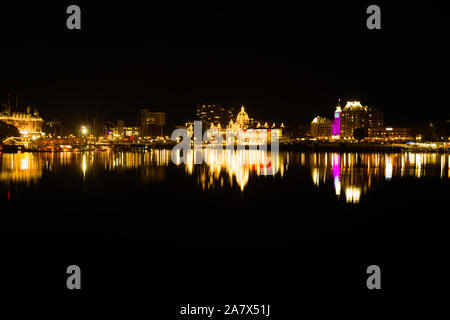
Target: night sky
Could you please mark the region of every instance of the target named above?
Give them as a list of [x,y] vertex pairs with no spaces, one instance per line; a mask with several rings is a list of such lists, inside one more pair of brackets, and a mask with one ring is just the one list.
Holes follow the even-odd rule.
[[[238,106],[245,104],[251,117],[278,121],[308,123],[317,115],[331,117],[338,99],[359,99],[365,104],[381,108],[384,112],[386,125],[406,125],[410,122],[450,118],[448,104],[449,38],[448,13],[438,4],[423,1],[419,6],[408,2],[390,3],[366,2],[350,5],[320,3],[316,6],[232,8],[155,8],[128,1],[123,3],[105,2],[102,6],[79,2],[44,5],[2,5],[0,9],[1,62],[0,99],[6,98],[8,93],[19,96],[30,105],[36,105],[44,119],[60,118],[70,126],[78,124],[86,117],[96,114],[102,120],[136,120],[139,108],[146,107],[156,111],[165,111],[169,119],[177,124],[194,119],[195,104],[204,103]],[[66,30],[66,7],[71,4],[79,4],[82,12],[82,31]],[[366,7],[371,4],[379,4],[382,14],[382,30],[366,29]]]

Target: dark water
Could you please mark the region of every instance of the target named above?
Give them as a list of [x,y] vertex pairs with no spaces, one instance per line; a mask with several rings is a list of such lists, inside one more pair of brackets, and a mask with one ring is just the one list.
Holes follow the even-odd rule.
[[[169,149],[143,152],[30,153],[0,155],[1,226],[4,260],[2,273],[10,275],[2,293],[65,294],[65,266],[78,263],[86,275],[81,295],[146,296],[161,298],[283,298],[314,294],[367,294],[365,267],[375,263],[382,267],[384,293],[413,292],[423,283],[416,271],[432,263],[431,252],[438,249],[428,229],[440,215],[448,212],[449,168],[450,156],[438,154],[314,153],[283,152],[276,156],[254,151],[206,152],[206,164],[194,165],[193,154],[188,155],[188,164],[173,165]],[[31,286],[26,276],[31,265],[38,274]]]

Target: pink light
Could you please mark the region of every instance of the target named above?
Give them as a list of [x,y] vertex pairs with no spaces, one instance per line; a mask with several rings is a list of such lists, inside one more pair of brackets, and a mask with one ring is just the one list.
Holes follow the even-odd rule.
[[333,154],[332,157],[332,173],[334,181],[334,185],[336,193],[336,195],[338,195],[339,196],[341,192],[340,171],[340,155],[338,154]]
[[337,136],[340,135],[340,112],[335,112],[334,119],[332,123],[332,134],[333,136]]
[[332,155],[332,174],[334,179],[340,179],[340,155],[338,154],[336,155]]

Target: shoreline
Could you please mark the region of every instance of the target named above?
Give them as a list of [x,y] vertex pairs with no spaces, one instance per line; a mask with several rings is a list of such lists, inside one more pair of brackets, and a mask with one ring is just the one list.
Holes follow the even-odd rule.
[[[409,146],[405,144],[385,144],[363,143],[346,143],[342,142],[338,143],[316,142],[294,142],[290,143],[279,143],[279,151],[317,152],[341,152],[339,153],[352,152],[383,153],[420,152],[433,153],[450,153],[449,145],[438,147],[429,147]],[[0,153],[36,152],[77,152],[96,151],[100,152],[109,151],[142,151],[154,149],[159,150],[171,150],[177,143],[168,142],[163,144],[146,144],[114,145],[110,146],[106,149],[102,149],[103,146],[92,145],[91,148],[85,148],[83,151],[83,146],[75,146],[71,149],[66,149],[40,150],[35,148],[29,149],[19,145],[12,146],[0,145]],[[249,150],[249,146],[245,146],[245,150]],[[270,151],[270,144],[266,150]],[[206,146],[202,146],[203,150]],[[224,150],[227,148],[224,145]]]
[[382,153],[387,152],[391,153],[412,152],[444,153],[450,153],[449,146],[432,148],[412,146],[408,146],[404,144],[385,144],[363,143],[337,143],[315,142],[313,143],[310,142],[306,143],[296,143],[280,144],[280,150],[287,151],[302,151],[315,152],[320,151],[343,152],[363,152]]

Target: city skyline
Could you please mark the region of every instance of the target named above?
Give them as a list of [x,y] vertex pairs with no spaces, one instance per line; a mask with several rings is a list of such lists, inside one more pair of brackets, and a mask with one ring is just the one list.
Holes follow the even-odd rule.
[[[15,29],[1,28],[2,35],[16,49],[4,52],[3,76],[0,80],[0,95],[5,96],[9,93],[17,95],[35,105],[50,119],[57,118],[78,123],[91,111],[106,120],[115,119],[134,120],[134,111],[144,107],[164,112],[177,124],[191,118],[192,106],[203,103],[237,106],[244,105],[261,117],[281,121],[288,119],[310,120],[317,114],[325,114],[330,106],[335,104],[337,99],[366,101],[382,110],[393,125],[405,126],[409,122],[450,118],[445,85],[433,72],[438,71],[443,75],[448,68],[447,57],[449,53],[444,18],[438,7],[417,8],[393,5],[383,12],[383,20],[389,33],[382,29],[376,34],[365,28],[365,9],[363,5],[353,6],[340,4],[322,8],[315,6],[306,6],[300,11],[259,9],[252,12],[242,9],[201,8],[184,11],[180,8],[145,8],[142,13],[125,5],[112,5],[103,12],[92,6],[86,6],[86,27],[77,34],[71,33],[52,16],[60,7],[37,6],[36,12],[47,12],[48,20],[29,19],[32,12],[24,13],[14,6],[8,7],[9,13],[3,23],[14,22]],[[40,50],[26,55],[22,43],[39,43]],[[46,34],[37,34],[31,27],[33,23],[41,26]],[[145,24],[135,20],[147,14],[151,19]],[[112,23],[108,19],[121,16],[121,23]],[[413,30],[405,36],[402,32],[406,27]],[[427,20],[422,20],[421,15],[426,13]]]
[[87,298],[147,298],[149,315],[161,310],[164,317],[207,316],[212,318],[267,317],[290,319],[289,312],[298,318],[311,297],[343,298],[351,309],[363,299],[376,309],[383,298],[411,301],[420,300],[420,293],[433,294],[445,278],[443,230],[450,183],[450,114],[447,79],[450,69],[450,26],[445,5],[436,3],[318,2],[251,6],[157,6],[129,1],[36,3],[9,2],[0,5],[0,72],[0,191],[2,258],[0,295],[76,298],[75,305]]
[[[130,125],[144,127],[145,125],[142,121],[143,112],[158,115],[157,117],[163,117],[163,126],[168,125],[173,128],[185,124],[194,120],[205,120],[200,111],[201,108],[219,108],[223,110],[220,115],[222,119],[219,121],[224,128],[229,120],[235,117],[244,104],[240,104],[231,106],[226,106],[219,104],[202,103],[191,107],[191,117],[175,122],[178,117],[174,115],[169,115],[160,108],[152,108],[147,106],[143,106],[128,109],[126,113],[123,109],[122,117],[114,119],[110,117],[106,117],[99,116],[99,112],[95,110],[90,110],[80,117],[78,122],[66,120],[60,121],[65,117],[56,117],[50,118],[39,114],[37,106],[29,104],[21,98],[8,93],[6,99],[0,99],[0,112],[3,116],[3,120],[7,122],[5,116],[9,114],[19,117],[27,117],[27,114],[35,116],[43,122],[58,122],[64,129],[64,135],[76,134],[80,125],[95,125],[96,120],[100,124],[107,123],[117,123],[117,121],[123,121],[126,125]],[[381,112],[381,119],[375,128],[388,127],[399,127],[399,125],[390,119],[384,118],[384,110],[372,105],[369,106],[365,105],[364,108],[373,109],[373,112]],[[302,126],[310,124],[310,119],[293,119],[289,117],[285,120],[281,120],[277,121],[272,118],[265,118],[258,116],[259,119],[264,119],[264,121],[285,123],[289,126]],[[425,119],[413,121],[413,120],[408,121],[401,127],[422,126],[429,125],[435,122],[449,122],[450,120],[442,117],[438,119]],[[311,112],[315,115],[312,123],[319,119],[330,121],[330,133],[332,124],[335,120],[328,120],[329,115],[333,119],[336,115],[337,108],[332,114],[329,107],[328,111],[322,114]],[[343,100],[342,108],[352,104],[361,104],[359,99],[342,100],[338,97],[337,102],[334,106],[340,108]],[[208,126],[213,122],[217,125],[218,121],[207,121]],[[346,120],[339,119],[339,123]],[[225,112],[227,115],[225,120],[224,118]],[[346,135],[351,135],[352,131]],[[38,128],[42,128],[41,124]]]

